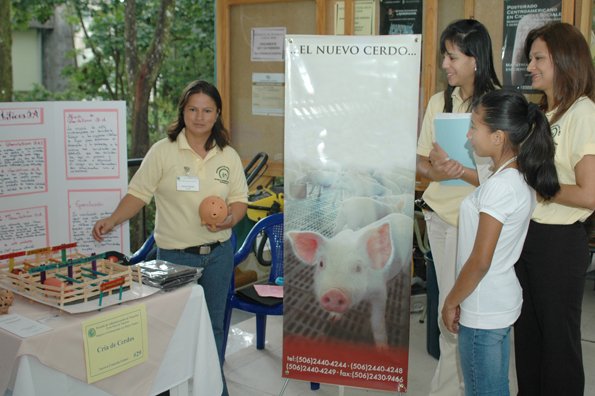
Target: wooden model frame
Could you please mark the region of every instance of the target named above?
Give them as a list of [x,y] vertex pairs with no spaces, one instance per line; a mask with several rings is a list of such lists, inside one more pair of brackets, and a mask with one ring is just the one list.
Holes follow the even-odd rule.
[[[0,265],[0,285],[26,296],[30,296],[43,302],[59,305],[62,309],[66,304],[81,303],[100,297],[101,293],[107,295],[120,292],[120,288],[132,288],[133,272],[130,266],[125,266],[103,258],[105,254],[88,257],[75,250],[74,253],[60,257],[60,252],[37,253],[33,260],[24,260],[10,264]],[[61,287],[42,284],[43,275],[47,279],[56,278],[63,282]],[[55,267],[44,271],[37,270],[49,266]],[[140,281],[140,274],[137,270],[136,281]],[[75,264],[70,264],[64,258],[75,261]],[[69,282],[67,278],[75,279]]]

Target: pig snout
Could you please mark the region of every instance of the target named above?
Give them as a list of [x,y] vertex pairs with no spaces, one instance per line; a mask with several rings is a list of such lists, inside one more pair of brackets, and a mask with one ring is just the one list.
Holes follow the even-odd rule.
[[346,312],[349,307],[350,303],[349,299],[341,290],[337,289],[330,289],[321,296],[319,302],[320,304],[325,310],[342,314]]

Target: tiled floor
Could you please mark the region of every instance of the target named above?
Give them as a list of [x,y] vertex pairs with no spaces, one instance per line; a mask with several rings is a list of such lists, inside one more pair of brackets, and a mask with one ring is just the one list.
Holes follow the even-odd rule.
[[[280,395],[286,379],[281,377],[282,361],[282,317],[269,317],[267,323],[267,337],[265,349],[258,351],[255,346],[255,318],[238,311],[234,311],[224,369],[230,396],[255,396]],[[438,362],[426,352],[426,324],[419,323],[421,313],[412,313],[411,320],[408,391],[406,395],[415,396],[428,395],[431,380]],[[586,285],[583,302],[582,329],[584,367],[586,375],[586,396],[595,396],[595,333],[595,293],[593,279],[588,279]],[[311,391],[309,381],[289,380],[283,396],[311,395],[316,396],[345,395],[351,396],[362,395],[386,395],[391,392],[367,390],[363,389],[321,384],[320,389],[316,391]],[[511,381],[512,395],[516,393],[515,377]]]

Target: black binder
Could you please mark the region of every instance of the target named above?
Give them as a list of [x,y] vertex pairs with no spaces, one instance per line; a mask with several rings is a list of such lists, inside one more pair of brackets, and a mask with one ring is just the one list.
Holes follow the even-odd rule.
[[[283,299],[274,297],[263,297],[259,296],[254,287],[254,285],[236,291],[236,296],[247,301],[258,303],[269,307],[281,304],[283,303]],[[269,285],[275,285],[274,283]]]

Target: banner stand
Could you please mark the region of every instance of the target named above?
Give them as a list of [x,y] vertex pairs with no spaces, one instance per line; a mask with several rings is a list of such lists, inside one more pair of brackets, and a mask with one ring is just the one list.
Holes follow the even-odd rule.
[[283,376],[312,382],[400,392],[407,390],[413,221],[421,48],[421,35],[375,36],[313,36],[287,35],[286,40],[285,143],[284,278]]

